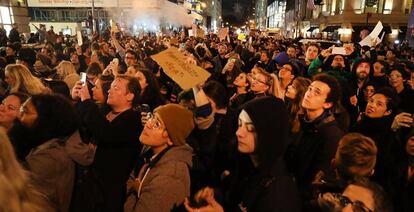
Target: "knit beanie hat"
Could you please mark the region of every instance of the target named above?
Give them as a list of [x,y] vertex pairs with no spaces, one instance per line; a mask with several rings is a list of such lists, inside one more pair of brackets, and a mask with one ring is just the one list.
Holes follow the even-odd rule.
[[278,65],[283,65],[289,62],[289,58],[287,54],[285,53],[287,52],[281,52],[276,56],[275,61]]
[[175,146],[180,146],[186,143],[185,139],[189,136],[194,127],[193,117],[193,113],[189,110],[177,104],[168,104],[161,106],[157,107],[154,111],[154,113],[157,113],[163,122],[165,126],[168,133],[169,137]]

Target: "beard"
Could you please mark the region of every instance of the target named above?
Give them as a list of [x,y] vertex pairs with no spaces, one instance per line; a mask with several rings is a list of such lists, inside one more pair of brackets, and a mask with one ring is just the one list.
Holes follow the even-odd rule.
[[360,72],[362,73],[357,74],[357,78],[360,80],[364,80],[367,79],[368,75],[368,74],[364,72]]

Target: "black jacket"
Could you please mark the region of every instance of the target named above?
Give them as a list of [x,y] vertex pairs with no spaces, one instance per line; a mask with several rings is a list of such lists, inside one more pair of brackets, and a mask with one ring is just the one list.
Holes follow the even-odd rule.
[[286,155],[286,159],[288,163],[289,170],[294,174],[298,185],[304,199],[308,200],[312,197],[310,191],[311,182],[314,180],[316,174],[320,171],[322,171],[327,174],[332,174],[333,170],[331,166],[331,160],[334,158],[339,141],[344,134],[344,132],[339,128],[334,116],[327,111],[325,111],[321,116],[312,122],[306,122],[302,117],[301,130],[298,139],[290,144]]
[[[246,103],[243,110],[247,112],[253,123],[256,133],[256,145],[254,155],[257,159],[258,163],[256,167],[250,166],[246,166],[250,163],[244,163],[237,172],[237,185],[231,194],[234,203],[237,209],[243,211],[247,208],[247,211],[288,211],[292,212],[299,211],[301,207],[299,199],[299,194],[292,175],[287,170],[285,161],[283,157],[288,143],[288,112],[282,100],[272,97],[261,97]],[[251,164],[251,153],[248,158]]]
[[394,196],[396,195],[397,191],[395,190],[398,179],[396,176],[398,170],[396,164],[401,163],[401,155],[403,155],[403,149],[401,144],[399,143],[391,129],[391,125],[393,120],[393,116],[387,116],[380,118],[370,118],[366,116],[362,116],[361,120],[355,124],[352,130],[353,132],[357,132],[371,138],[375,143],[378,149],[377,158],[374,175],[372,176],[372,180],[378,183],[386,190],[389,195]]
[[283,158],[280,158],[275,164],[268,174],[260,173],[244,178],[239,185],[242,186],[240,196],[241,201],[237,207],[241,212],[245,207],[249,211],[256,211],[277,212],[288,211],[290,212],[301,211],[301,207],[299,198],[299,194],[292,176],[288,172]]
[[126,191],[126,182],[133,167],[133,165],[141,149],[141,145],[139,141],[139,137],[143,128],[141,122],[139,112],[130,109],[121,113],[111,122],[107,122],[105,115],[100,112],[97,105],[91,100],[86,100],[78,104],[79,111],[86,127],[91,133],[97,144],[97,148],[93,165],[92,166],[103,186],[103,191],[105,200],[105,211],[122,211]]

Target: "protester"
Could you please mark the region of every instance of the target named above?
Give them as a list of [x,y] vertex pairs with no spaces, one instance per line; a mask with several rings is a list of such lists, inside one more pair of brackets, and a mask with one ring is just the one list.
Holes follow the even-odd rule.
[[[238,171],[231,174],[236,185],[230,194],[232,202],[227,206],[229,211],[241,210],[262,211],[300,211],[299,196],[293,179],[287,171],[283,157],[285,149],[288,143],[288,128],[286,124],[288,117],[286,109],[282,101],[273,97],[262,97],[254,100],[246,104],[239,116],[239,127],[236,134],[238,141],[238,151],[249,156],[251,166],[240,166]],[[215,202],[211,200],[211,189],[203,189],[197,194],[195,201],[207,200],[210,205],[200,207],[200,212],[206,207],[217,206]],[[197,211],[196,207],[186,200],[185,204],[188,211]],[[251,169],[246,172],[242,170]]]
[[22,65],[17,65],[11,64],[5,67],[5,80],[8,85],[8,91],[9,93],[20,92],[26,93],[30,95],[39,94],[43,93],[48,91],[48,90],[42,83],[39,79],[39,78],[34,77],[26,67]]
[[340,95],[340,88],[337,81],[334,77],[325,74],[321,74],[315,76],[313,81],[306,92],[302,102],[302,107],[306,110],[301,123],[301,133],[295,141],[291,141],[289,149],[287,153],[287,161],[290,169],[296,177],[296,181],[301,191],[303,200],[305,201],[311,198],[311,183],[319,171],[329,174],[334,174],[330,163],[335,154],[339,140],[343,136],[343,132],[339,127],[332,113],[332,108],[336,105]]
[[186,144],[185,140],[194,127],[193,118],[193,114],[188,110],[176,104],[168,104],[156,108],[153,115],[148,115],[150,116],[139,138],[141,143],[150,147],[153,155],[140,170],[134,170],[127,182],[127,200],[124,206],[124,211],[169,211],[179,206],[183,202],[184,198],[190,194],[190,182],[189,169],[192,165],[191,159],[192,155],[192,148]]
[[1,102],[0,109],[0,126],[4,127],[7,131],[8,130],[13,127],[13,125],[16,119],[20,117],[20,108],[22,103],[26,101],[26,100],[29,96],[27,94],[23,93],[11,93]]
[[87,86],[84,86],[83,82],[78,82],[72,91],[72,97],[81,101],[78,104],[79,114],[86,129],[90,132],[95,144],[98,146],[92,166],[102,183],[102,187],[104,202],[103,211],[120,211],[125,200],[125,183],[136,159],[141,146],[137,141],[142,129],[139,112],[132,109],[137,106],[139,101],[141,90],[138,80],[124,75],[118,75],[112,83],[108,93],[107,103],[110,108],[99,108],[97,104],[92,101]]
[[74,109],[69,101],[60,96],[45,94],[38,94],[31,97],[22,105],[21,114],[18,123],[13,126],[9,133],[16,150],[28,151],[25,149],[20,149],[21,145],[29,145],[30,152],[25,158],[27,166],[33,177],[33,182],[40,192],[44,194],[54,209],[58,211],[69,211],[75,173],[74,166],[74,162],[69,154],[65,149],[65,145],[68,137],[72,135],[79,127],[79,123]]

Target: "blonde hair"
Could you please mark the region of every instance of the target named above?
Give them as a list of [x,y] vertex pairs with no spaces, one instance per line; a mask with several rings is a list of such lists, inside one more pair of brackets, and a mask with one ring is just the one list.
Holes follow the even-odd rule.
[[24,92],[30,95],[39,94],[49,91],[48,90],[43,84],[40,79],[33,76],[27,67],[24,66],[19,64],[10,64],[6,66],[5,71],[9,77],[13,78],[15,81],[14,85],[10,85],[10,93],[20,92]]
[[56,69],[58,71],[56,72],[59,77],[59,78],[63,80],[66,76],[73,74],[77,74],[76,70],[74,66],[71,62],[67,61],[61,61]]
[[265,76],[266,80],[265,84],[268,86],[269,86],[269,88],[266,92],[267,95],[272,95],[283,100],[284,98],[283,90],[281,88],[280,83],[278,77],[274,74],[273,73],[271,74],[266,71],[262,68],[256,66],[252,69],[252,73],[256,74],[260,74],[264,76]]
[[50,207],[47,202],[45,196],[36,191],[29,181],[29,175],[22,167],[17,160],[14,151],[4,128],[0,128],[0,211],[5,212],[23,212],[27,211],[34,212],[47,211]]

